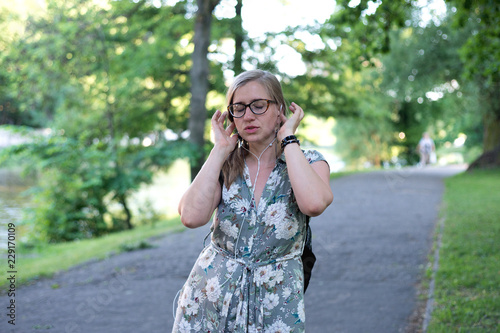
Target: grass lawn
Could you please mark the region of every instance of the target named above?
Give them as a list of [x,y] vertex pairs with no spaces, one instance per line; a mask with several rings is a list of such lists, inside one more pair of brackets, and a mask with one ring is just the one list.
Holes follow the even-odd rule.
[[[113,254],[121,252],[150,247],[152,246],[148,241],[150,238],[163,235],[169,232],[174,232],[182,230],[184,228],[178,217],[170,220],[160,221],[152,225],[139,226],[131,230],[114,233],[95,239],[88,239],[80,241],[54,244],[49,244],[34,248],[28,248],[18,245],[16,249],[16,255],[17,285],[24,284],[41,277],[50,277],[55,273],[64,270],[93,259],[102,259]],[[4,287],[8,282],[6,278],[1,278],[0,287]]]
[[467,172],[445,180],[446,188],[444,198],[445,205],[443,211],[445,220],[439,264],[435,284],[435,306],[427,332],[500,332],[500,170],[496,170]]

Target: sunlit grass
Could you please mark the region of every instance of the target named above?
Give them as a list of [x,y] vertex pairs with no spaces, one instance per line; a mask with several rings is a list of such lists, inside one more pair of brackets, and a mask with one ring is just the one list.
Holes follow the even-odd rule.
[[444,197],[445,206],[444,211],[445,220],[440,257],[439,269],[436,275],[435,306],[428,332],[500,332],[500,170],[476,171],[472,173],[464,173],[446,180],[446,191]]

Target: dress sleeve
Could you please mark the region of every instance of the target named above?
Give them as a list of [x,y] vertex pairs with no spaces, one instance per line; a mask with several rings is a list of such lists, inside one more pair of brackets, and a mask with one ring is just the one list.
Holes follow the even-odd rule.
[[321,153],[316,150],[309,149],[311,150],[305,150],[303,151],[305,156],[309,163],[310,164],[312,164],[319,161],[324,161],[328,164],[327,160],[326,159]]

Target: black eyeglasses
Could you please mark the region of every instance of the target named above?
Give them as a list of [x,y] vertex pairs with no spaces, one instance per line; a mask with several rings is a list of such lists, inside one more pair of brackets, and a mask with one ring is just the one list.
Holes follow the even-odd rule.
[[230,114],[235,118],[239,118],[244,116],[248,106],[254,114],[259,115],[264,113],[268,110],[270,103],[276,103],[276,101],[265,99],[260,99],[254,101],[249,104],[237,103],[229,105],[227,109]]

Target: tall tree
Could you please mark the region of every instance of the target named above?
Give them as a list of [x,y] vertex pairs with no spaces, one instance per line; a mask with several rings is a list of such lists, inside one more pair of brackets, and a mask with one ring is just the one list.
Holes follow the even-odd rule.
[[209,85],[209,72],[210,72],[208,56],[208,49],[211,39],[212,12],[220,0],[197,0],[198,9],[196,13],[193,43],[194,41],[194,50],[192,56],[192,66],[190,71],[191,83],[191,95],[190,114],[188,128],[190,132],[189,140],[197,147],[199,154],[191,160],[191,179],[195,178],[205,160],[204,148],[205,140],[205,124],[207,117],[206,101]]
[[36,165],[43,175],[36,195],[38,203],[30,221],[43,229],[43,233],[49,241],[59,241],[98,236],[105,233],[133,226],[132,215],[127,198],[142,184],[151,182],[153,173],[161,168],[167,168],[178,156],[189,156],[181,141],[166,141],[164,130],[179,132],[185,130],[189,88],[187,82],[190,55],[185,48],[188,43],[192,26],[182,2],[174,6],[156,7],[143,0],[138,2],[112,1],[107,4],[84,0],[50,0],[46,15],[37,19],[31,17],[24,36],[9,46],[4,62],[11,71],[8,90],[15,93],[23,111],[40,118],[39,124],[51,128],[51,135],[27,145],[13,148],[10,152],[2,151],[3,158],[10,158],[13,152],[31,159],[31,165]]
[[483,155],[470,165],[471,168],[495,166],[500,168],[500,3],[496,1],[485,0],[463,1],[449,0],[447,2],[454,13],[454,17],[457,27],[471,27],[471,34],[460,52],[465,64],[465,78],[472,80],[479,86],[478,99],[483,106]]
[[[480,87],[477,98],[480,103],[476,110],[483,113],[484,142],[483,147],[483,155],[471,167],[482,165],[500,165],[500,101],[500,48],[498,47],[500,31],[500,3],[488,0],[468,1],[461,1],[449,0],[448,13],[457,23],[456,27],[464,27],[470,33],[465,43],[459,52],[466,67],[461,80],[471,82]],[[421,24],[419,14],[419,4],[408,1],[383,1],[375,3],[367,0],[363,0],[354,6],[350,0],[343,0],[338,2],[341,10],[333,16],[329,23],[338,33],[343,40],[354,41],[358,46],[351,55],[353,66],[365,63],[372,63],[381,54],[391,51],[390,37],[393,30]]]

